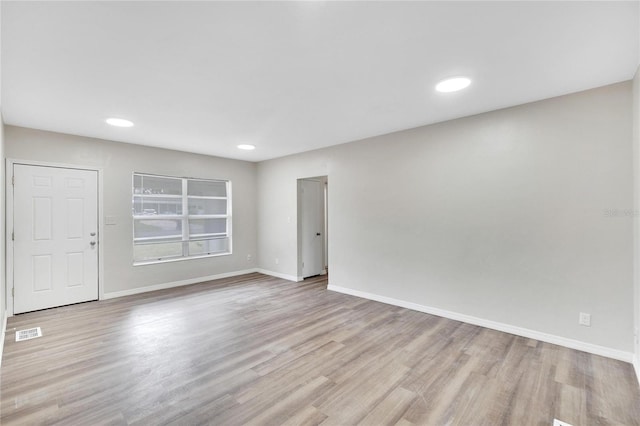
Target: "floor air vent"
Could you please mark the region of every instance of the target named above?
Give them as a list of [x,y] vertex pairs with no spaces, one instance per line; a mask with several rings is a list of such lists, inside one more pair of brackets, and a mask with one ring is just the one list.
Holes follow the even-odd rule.
[[40,327],[36,327],[34,328],[17,331],[16,332],[16,342],[27,340],[40,337],[42,336],[42,332]]

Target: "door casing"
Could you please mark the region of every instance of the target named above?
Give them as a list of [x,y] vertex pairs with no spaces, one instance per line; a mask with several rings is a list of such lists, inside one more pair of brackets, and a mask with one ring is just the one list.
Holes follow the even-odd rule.
[[304,181],[312,181],[316,182],[320,185],[318,212],[317,210],[318,217],[322,223],[319,228],[321,244],[320,253],[320,262],[321,266],[318,272],[322,275],[328,273],[326,268],[327,262],[326,256],[328,241],[328,230],[326,212],[327,199],[326,197],[327,193],[325,188],[328,181],[327,176],[319,176],[317,177],[301,178],[297,180],[297,270],[298,281],[303,280],[305,276],[310,276],[304,271],[303,264],[304,251],[303,246],[304,243],[302,235],[303,231],[302,223],[305,212],[301,192],[302,186]]

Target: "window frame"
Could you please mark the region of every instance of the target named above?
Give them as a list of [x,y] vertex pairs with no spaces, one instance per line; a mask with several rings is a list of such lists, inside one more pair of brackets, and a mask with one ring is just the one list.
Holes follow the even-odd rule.
[[[132,224],[132,250],[133,266],[137,266],[222,256],[233,254],[232,221],[232,194],[231,181],[227,179],[214,179],[170,176],[139,172],[132,172],[131,210]],[[145,220],[164,220],[180,220],[181,228],[181,236],[165,237],[160,236],[142,237],[136,237],[136,221]],[[146,177],[179,180],[181,184],[181,195],[159,193],[136,193],[136,177]],[[146,198],[154,199],[178,199],[181,203],[181,214],[136,214],[135,207],[136,198],[142,201]],[[181,243],[182,254],[171,256],[167,255],[156,259],[136,260],[135,253],[135,246],[157,244],[160,243]],[[226,214],[190,214],[189,209],[189,201],[198,199],[209,200],[226,200]],[[192,220],[202,220],[205,219],[226,219],[226,232],[215,232],[190,235],[190,224]],[[207,182],[224,183],[226,196],[207,196],[189,195],[189,182]],[[190,244],[194,242],[215,240],[218,239],[226,239],[227,251],[190,255]]]

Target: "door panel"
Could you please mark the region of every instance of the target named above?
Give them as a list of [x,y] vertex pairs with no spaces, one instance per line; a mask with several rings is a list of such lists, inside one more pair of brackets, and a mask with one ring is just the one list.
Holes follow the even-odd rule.
[[48,197],[33,197],[33,236],[34,240],[52,240],[52,200]]
[[66,200],[67,202],[66,211],[68,212],[67,219],[67,238],[81,238],[84,234],[84,200],[77,198],[70,198]]
[[33,291],[36,292],[48,291],[52,290],[51,282],[52,268],[52,255],[32,255],[33,271]]
[[14,164],[14,311],[20,313],[98,299],[98,243],[97,239],[98,217],[97,171]]
[[75,287],[83,285],[84,277],[84,255],[83,251],[78,253],[67,253],[67,287]]

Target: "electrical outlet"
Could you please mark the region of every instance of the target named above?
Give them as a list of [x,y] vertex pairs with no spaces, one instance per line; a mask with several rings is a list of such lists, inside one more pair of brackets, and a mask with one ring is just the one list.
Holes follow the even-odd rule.
[[276,265],[279,264],[279,259],[277,258],[275,258],[275,263]]
[[590,326],[591,318],[590,314],[581,312],[579,315],[579,324],[585,326]]
[[251,262],[252,258],[252,255],[251,254],[247,254],[247,261],[250,262]]

